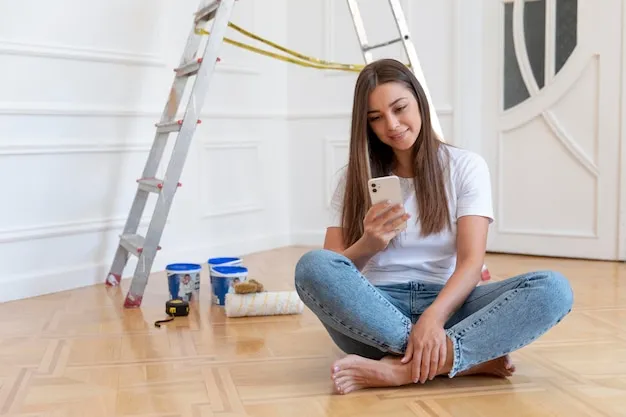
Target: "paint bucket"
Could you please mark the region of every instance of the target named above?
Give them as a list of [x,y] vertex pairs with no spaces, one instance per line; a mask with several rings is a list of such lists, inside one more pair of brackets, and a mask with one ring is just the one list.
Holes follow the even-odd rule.
[[209,269],[216,266],[241,266],[243,262],[241,258],[237,257],[216,257],[214,258],[209,258],[208,261]]
[[213,273],[212,268],[216,266],[242,266],[243,262],[241,258],[237,257],[216,257],[212,258],[209,258],[208,261],[210,280],[211,285],[213,281]]
[[216,266],[212,268],[212,281],[211,283],[213,303],[217,305],[224,306],[225,304],[226,294],[235,292],[234,287],[236,283],[247,281],[248,269],[242,266]]
[[177,263],[165,266],[168,279],[168,284],[170,299],[178,299],[186,301],[190,301],[195,298],[197,298],[200,287],[200,275],[202,268],[200,264],[184,263]]

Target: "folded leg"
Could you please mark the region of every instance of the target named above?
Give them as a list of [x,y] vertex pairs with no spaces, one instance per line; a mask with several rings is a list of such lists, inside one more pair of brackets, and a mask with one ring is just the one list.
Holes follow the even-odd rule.
[[364,277],[349,259],[333,251],[321,249],[311,251],[305,254],[296,265],[295,278],[296,290],[306,306],[312,310],[326,327],[336,344],[347,353],[353,353],[370,358],[380,358],[391,354],[400,355],[404,353],[412,324],[410,318],[404,315],[398,308]]
[[541,336],[558,323],[571,311],[573,303],[573,292],[566,278],[558,272],[550,271],[537,271],[516,276],[502,281],[480,286],[474,289],[463,304],[448,321],[444,327],[453,344],[454,363],[449,375],[451,377],[458,373],[469,369],[477,365],[506,355],[527,345]]

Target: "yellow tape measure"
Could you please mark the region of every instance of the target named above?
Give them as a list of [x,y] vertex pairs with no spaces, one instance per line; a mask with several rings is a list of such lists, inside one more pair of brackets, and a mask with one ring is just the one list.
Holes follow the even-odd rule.
[[[267,45],[293,56],[294,58],[272,52],[225,37],[222,38],[224,42],[258,54],[306,67],[320,69],[344,71],[359,72],[364,68],[364,64],[347,64],[324,60],[302,54],[261,37],[238,26],[229,21],[228,26],[245,36],[253,39]],[[205,29],[200,28],[196,28],[195,33],[201,35],[210,35],[210,32]],[[409,67],[411,64],[404,64]]]
[[188,316],[190,310],[189,307],[189,303],[186,301],[177,299],[166,301],[165,313],[171,317],[169,319],[161,320],[155,322],[155,327],[161,327],[160,324],[174,320],[174,317]]

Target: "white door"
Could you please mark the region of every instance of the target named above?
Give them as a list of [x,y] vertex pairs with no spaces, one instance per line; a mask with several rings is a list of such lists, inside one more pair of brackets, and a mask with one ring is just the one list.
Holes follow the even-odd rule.
[[604,259],[618,259],[619,145],[620,137],[621,43],[622,9],[621,0],[490,0],[485,3],[485,38],[483,130],[485,134],[482,151],[490,166],[493,180],[493,196],[497,219],[490,231],[489,250],[497,252]]

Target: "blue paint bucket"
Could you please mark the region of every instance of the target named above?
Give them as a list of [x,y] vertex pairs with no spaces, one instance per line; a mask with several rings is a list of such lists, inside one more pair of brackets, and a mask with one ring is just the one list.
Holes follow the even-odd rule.
[[213,267],[218,266],[242,266],[243,262],[241,258],[237,257],[216,257],[212,258],[209,258],[208,261],[210,281],[212,285],[213,279]]
[[212,268],[212,281],[211,283],[213,303],[217,305],[224,306],[225,304],[226,294],[235,292],[234,287],[236,283],[247,281],[248,269],[242,266],[216,266]]
[[209,258],[208,261],[209,268],[217,266],[241,266],[243,262],[241,258],[237,257],[215,257],[213,258]]
[[200,286],[200,275],[202,268],[200,264],[182,263],[177,263],[165,266],[168,279],[168,286],[170,299],[178,299],[188,301],[198,297]]

